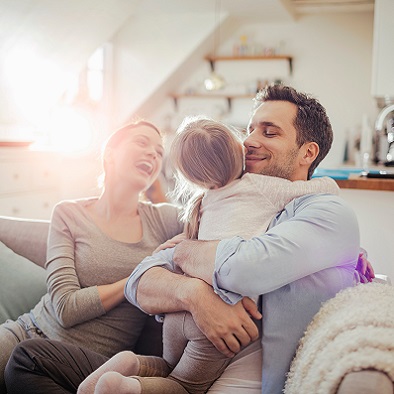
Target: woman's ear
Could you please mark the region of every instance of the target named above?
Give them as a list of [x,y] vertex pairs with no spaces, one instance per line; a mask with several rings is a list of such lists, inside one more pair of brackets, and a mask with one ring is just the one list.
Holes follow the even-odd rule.
[[308,142],[303,145],[303,155],[301,159],[301,164],[304,165],[310,166],[319,154],[319,147],[317,143],[315,142]]

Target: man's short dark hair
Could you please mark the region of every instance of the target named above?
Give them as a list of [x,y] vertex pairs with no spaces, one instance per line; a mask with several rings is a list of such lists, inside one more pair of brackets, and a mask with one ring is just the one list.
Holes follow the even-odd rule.
[[255,104],[254,109],[260,106],[263,102],[270,101],[287,101],[296,105],[298,109],[297,114],[294,120],[294,126],[297,132],[296,142],[300,146],[308,142],[316,142],[319,147],[319,154],[311,165],[308,171],[308,179],[310,179],[314,171],[318,165],[325,157],[328,153],[331,147],[333,139],[333,130],[325,109],[316,98],[304,93],[299,92],[290,86],[278,85],[270,85],[258,92],[254,100]]

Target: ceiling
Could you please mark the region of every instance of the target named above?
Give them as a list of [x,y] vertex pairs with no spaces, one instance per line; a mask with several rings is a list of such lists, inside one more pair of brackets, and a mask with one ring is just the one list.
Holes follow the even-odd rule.
[[2,59],[14,49],[35,51],[40,55],[48,58],[55,57],[57,61],[65,61],[69,64],[74,62],[79,63],[79,58],[83,55],[84,60],[99,46],[110,38],[131,15],[138,1],[127,0],[0,0],[0,49]]
[[364,11],[373,9],[374,0],[214,0],[70,0],[1,0],[0,7],[0,51],[7,51],[18,46],[37,50],[46,56],[53,55],[69,62],[73,59],[77,60],[81,53],[92,53],[94,49],[110,38],[131,15],[159,14],[204,13],[212,13],[217,6],[220,11],[233,18],[253,20],[264,22],[286,20],[294,18],[303,13],[318,12],[350,12]]
[[[183,13],[188,15],[207,14],[211,15],[218,10],[229,19],[242,22],[246,21],[268,23],[294,20],[304,13],[329,12],[355,12],[372,11],[375,0],[65,0],[0,0],[0,109],[0,123],[5,121],[9,100],[6,90],[7,80],[4,72],[7,60],[18,51],[22,53],[30,52],[55,67],[70,74],[79,72],[95,49],[107,42],[132,18],[143,24],[145,15],[171,16],[176,22],[177,15],[181,18]],[[23,73],[28,76],[29,66],[29,57],[25,56],[18,64]]]
[[247,18],[250,20],[258,20],[263,22],[284,19],[293,18],[305,13],[328,12],[361,12],[373,10],[374,0],[215,0],[168,0],[164,1],[160,0],[147,0],[140,3],[136,8],[136,12],[148,12],[152,14],[179,13],[185,12],[192,13],[212,12],[216,6],[220,7],[221,11],[230,15],[236,18]]

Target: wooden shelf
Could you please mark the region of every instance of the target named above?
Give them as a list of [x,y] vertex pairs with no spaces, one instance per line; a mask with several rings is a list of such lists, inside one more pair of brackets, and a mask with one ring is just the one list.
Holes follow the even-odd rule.
[[[209,62],[213,72],[215,68],[215,62],[220,61],[256,61],[285,60],[289,62],[289,67],[290,75],[292,74],[293,68],[292,63],[293,57],[289,55],[261,55],[257,56],[206,56],[205,60]],[[169,95],[173,100],[176,111],[178,107],[178,99],[183,98],[189,98],[216,99],[223,99],[227,100],[229,110],[231,110],[232,104],[233,99],[251,99],[255,97],[255,95],[249,94],[232,94],[218,93],[207,93],[185,94],[181,94],[173,93]]]
[[225,61],[252,60],[287,60],[292,59],[292,56],[288,55],[261,55],[259,56],[214,56],[216,57],[210,56],[206,56],[205,59],[209,61]]
[[293,71],[293,57],[289,55],[261,55],[259,56],[214,56],[216,57],[210,56],[205,56],[205,60],[209,61],[212,71],[214,70],[215,66],[215,62],[220,61],[242,61],[257,60],[261,61],[278,60],[284,60],[288,61],[290,74],[291,75]]
[[229,99],[244,98],[254,98],[255,96],[256,95],[248,94],[239,94],[211,93],[203,93],[189,94],[185,94],[171,93],[170,96],[171,97],[175,99],[182,98],[216,98],[220,99],[221,98],[226,99],[231,98]]

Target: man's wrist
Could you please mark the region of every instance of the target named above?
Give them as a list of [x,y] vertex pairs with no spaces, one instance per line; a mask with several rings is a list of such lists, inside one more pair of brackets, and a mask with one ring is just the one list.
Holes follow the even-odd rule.
[[184,278],[188,280],[183,280],[181,284],[177,288],[177,298],[182,304],[183,309],[193,314],[197,307],[198,308],[201,297],[207,290],[210,286],[203,281],[197,278],[186,277]]

